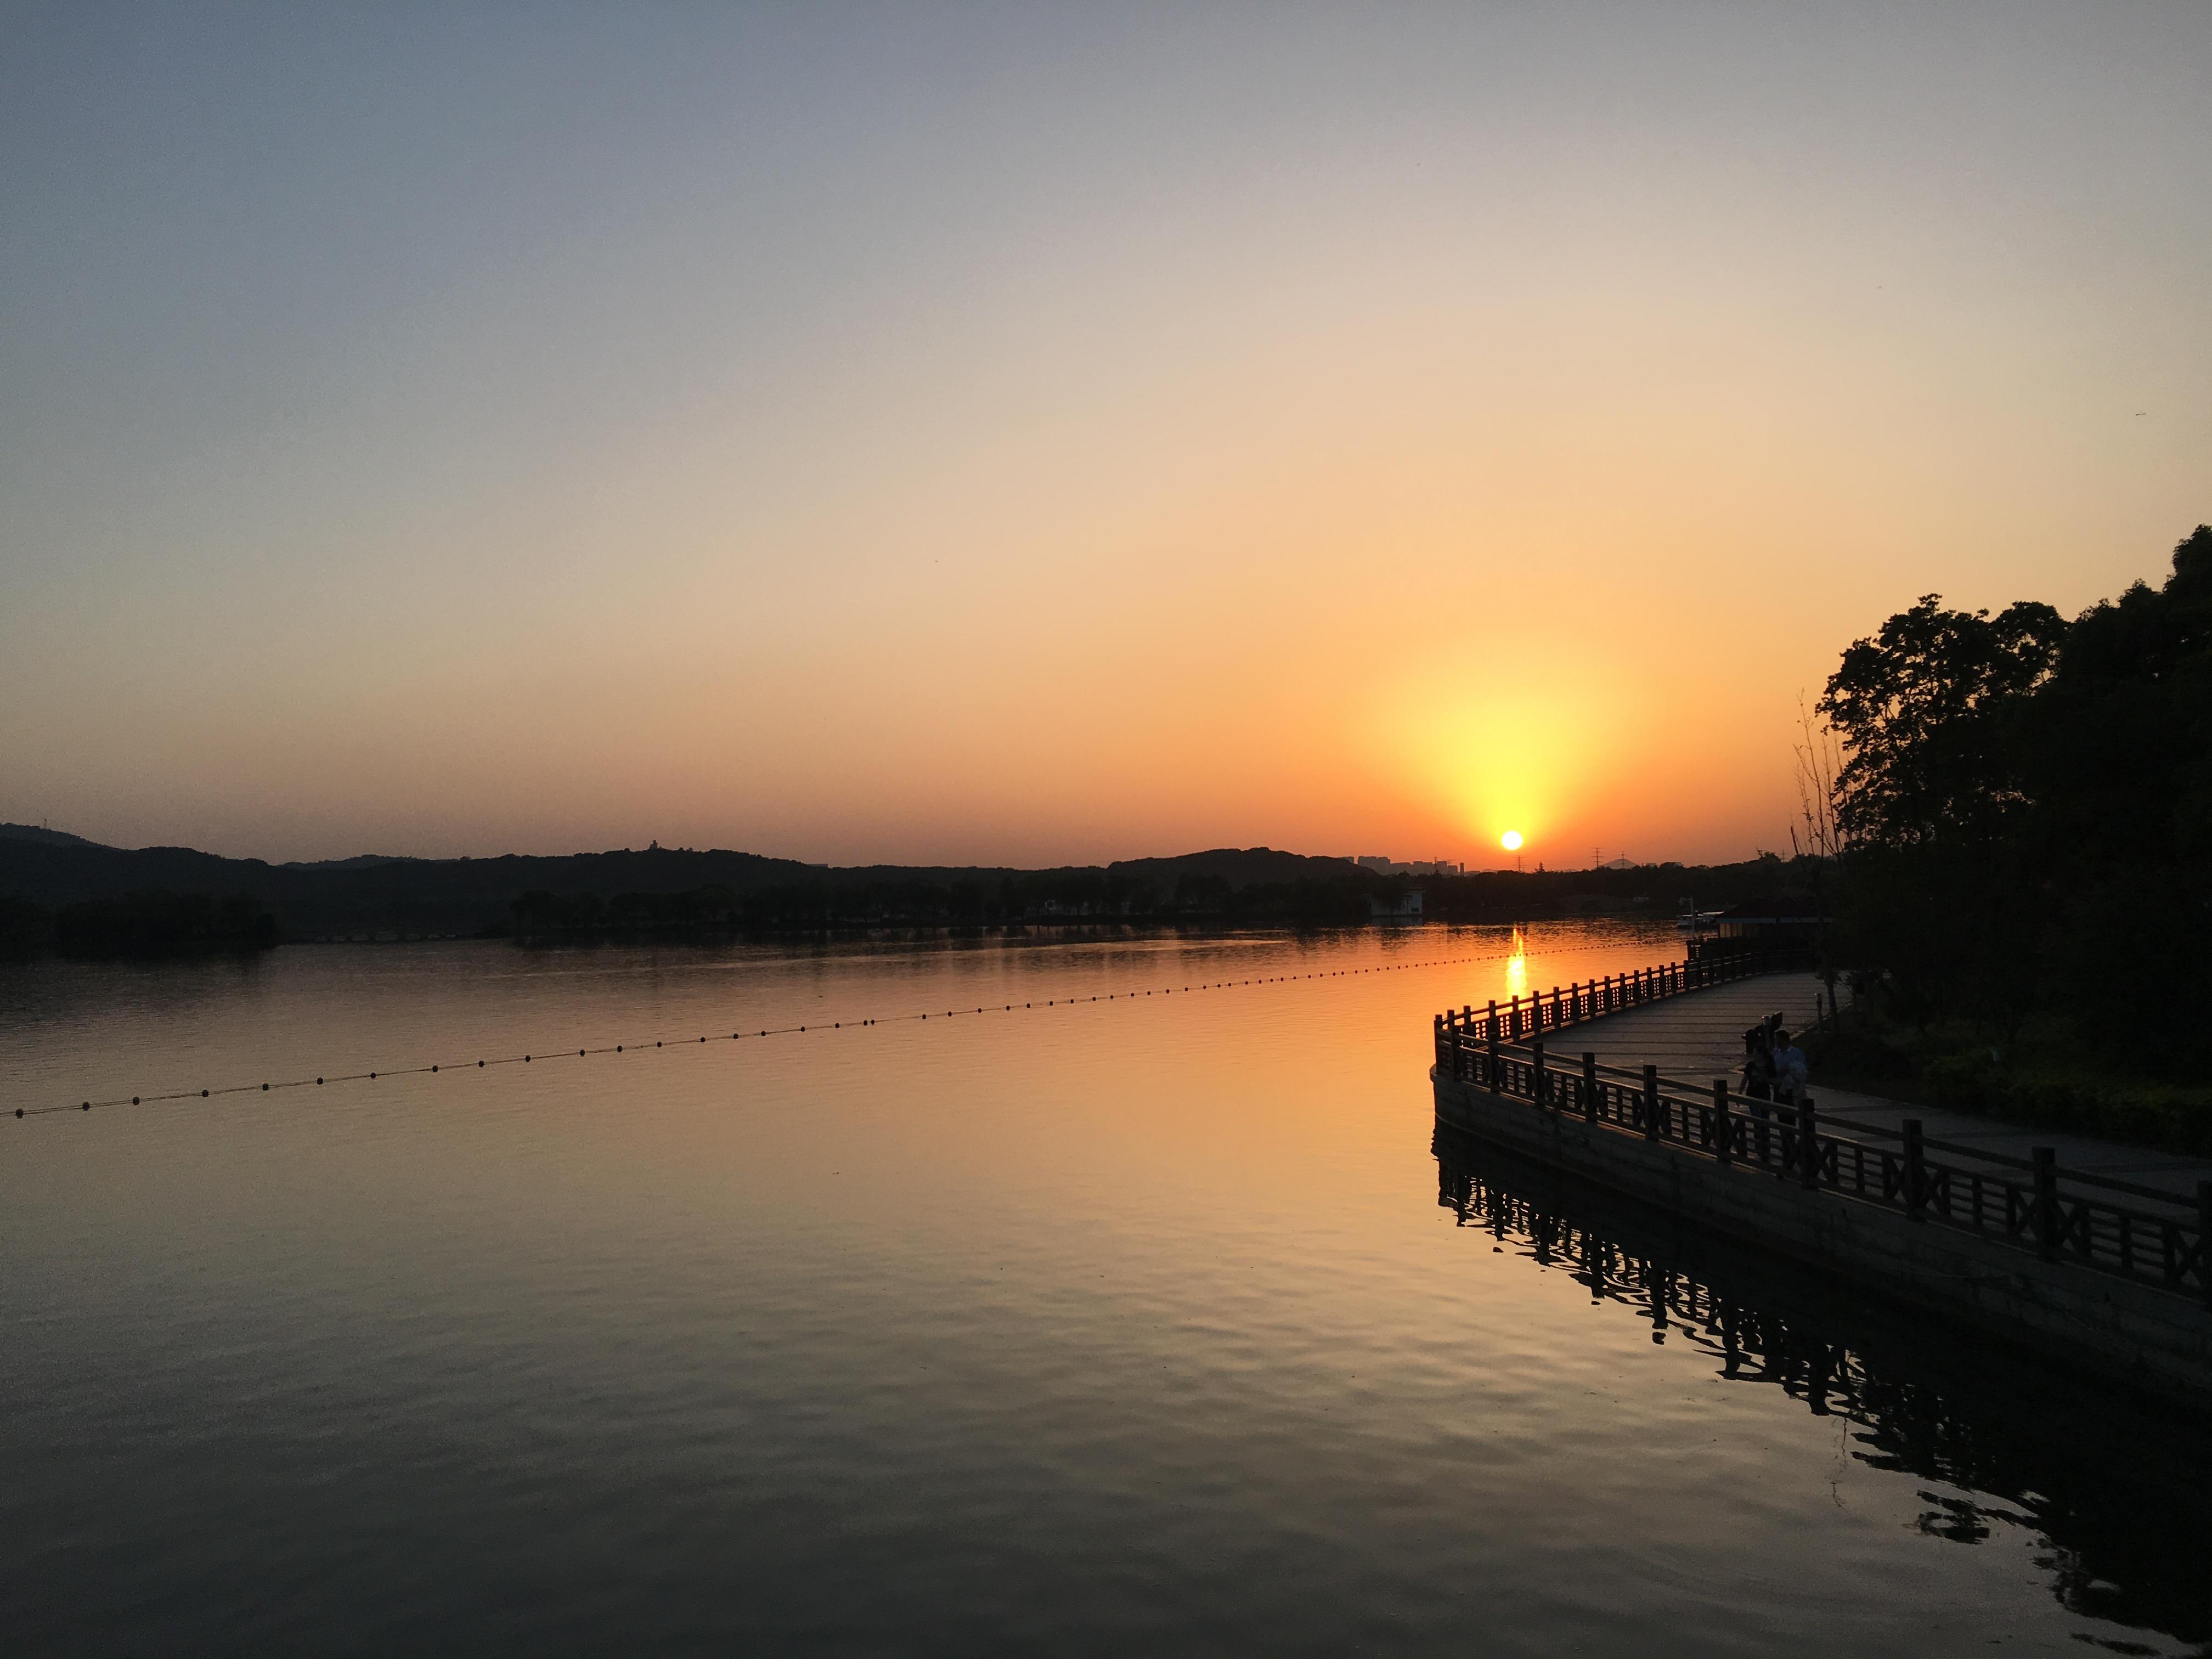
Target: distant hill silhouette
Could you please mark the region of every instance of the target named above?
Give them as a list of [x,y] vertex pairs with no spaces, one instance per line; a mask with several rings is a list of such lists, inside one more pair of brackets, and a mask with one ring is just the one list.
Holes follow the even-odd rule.
[[250,895],[270,908],[289,937],[387,932],[477,933],[514,927],[524,895],[540,899],[535,915],[567,915],[557,901],[588,895],[605,899],[705,895],[690,904],[631,904],[627,910],[585,908],[590,917],[714,915],[733,922],[802,924],[1146,914],[1194,893],[1227,893],[1283,884],[1356,883],[1364,893],[1365,878],[1350,861],[1253,848],[1036,871],[1000,866],[825,866],[737,851],[649,848],[566,855],[438,860],[378,855],[283,864],[226,858],[186,848],[117,848],[57,831],[11,825],[0,830],[0,896],[54,909],[145,893]]
[[178,894],[251,895],[270,907],[288,937],[380,932],[477,933],[508,924],[514,899],[532,888],[604,893],[672,892],[708,885],[747,889],[822,873],[802,863],[736,852],[615,851],[567,856],[444,860],[357,858],[325,863],[272,865],[262,860],[229,859],[185,848],[114,848],[73,837],[52,840],[13,836],[0,840],[0,896],[54,908],[155,889]]
[[[32,842],[48,845],[91,848],[111,852],[130,851],[45,827],[0,823],[0,841],[13,840]],[[363,854],[344,859],[289,862],[276,868],[316,870],[356,868],[381,864],[424,861],[407,855],[385,854]],[[240,863],[258,863],[254,860],[241,860]]]
[[101,845],[82,837],[41,827],[0,823],[0,840],[19,840],[52,845],[87,847],[96,847]]
[[[1431,917],[1497,922],[1629,903],[1661,915],[1684,888],[1680,866],[1584,872],[1488,872],[1412,882],[1362,869],[1350,860],[1254,847],[1036,870],[994,866],[827,866],[731,850],[623,849],[569,855],[439,860],[370,855],[307,864],[228,859],[185,848],[115,848],[53,831],[0,833],[0,934],[68,944],[67,908],[134,902],[128,915],[180,915],[173,901],[197,894],[227,902],[250,899],[283,938],[515,933],[528,937],[750,928],[981,926],[1090,920],[1334,925],[1366,921],[1371,896],[1424,886]],[[1770,859],[1702,872],[1693,885],[1702,899],[1727,902],[1761,897],[1780,887],[1785,866]]]

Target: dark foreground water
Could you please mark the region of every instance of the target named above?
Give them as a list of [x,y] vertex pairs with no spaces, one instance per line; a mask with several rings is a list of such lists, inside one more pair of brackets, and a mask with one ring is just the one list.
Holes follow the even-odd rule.
[[[1680,1654],[2191,1651],[2212,1626],[2212,1462],[2200,1433],[1515,1166],[1436,1128],[1425,1073],[1433,1010],[1671,956],[1672,934],[1613,927],[1451,931],[1217,939],[553,951],[485,945],[288,948],[255,963],[0,971],[0,1652],[1345,1652]],[[434,1062],[440,1073],[14,1120],[13,1108]],[[1179,987],[1316,972],[1340,976],[1184,993]]]

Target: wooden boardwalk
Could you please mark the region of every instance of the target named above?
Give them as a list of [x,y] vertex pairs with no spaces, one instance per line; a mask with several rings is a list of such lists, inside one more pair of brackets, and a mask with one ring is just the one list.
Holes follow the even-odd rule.
[[[1595,1052],[1600,1064],[1631,1069],[1656,1063],[1662,1077],[1706,1088],[1719,1076],[1739,1088],[1744,1031],[1772,1012],[1781,1012],[1786,1028],[1797,1032],[1813,1024],[1819,981],[1810,972],[1787,972],[1741,980],[1607,1015],[1545,1035],[1549,1053],[1564,1057]],[[2194,1208],[2198,1182],[2212,1178],[2212,1160],[2168,1154],[2048,1129],[2020,1127],[1984,1118],[1839,1091],[1825,1085],[1816,1073],[1809,1085],[1826,1130],[1847,1134],[1852,1124],[1872,1124],[1897,1132],[1907,1119],[1918,1119],[1930,1138],[2026,1160],[2036,1146],[2052,1146],[2064,1168],[2154,1187]]]
[[2212,1386],[2212,1163],[1826,1089],[1814,1076],[1807,1110],[1750,1100],[1737,1091],[1745,1032],[1776,1012],[1793,1032],[1810,1023],[1817,983],[1806,971],[1765,971],[1772,956],[1674,963],[1436,1016],[1433,1079],[1438,1121],[1735,1237],[2080,1362],[2128,1385],[2199,1403]]

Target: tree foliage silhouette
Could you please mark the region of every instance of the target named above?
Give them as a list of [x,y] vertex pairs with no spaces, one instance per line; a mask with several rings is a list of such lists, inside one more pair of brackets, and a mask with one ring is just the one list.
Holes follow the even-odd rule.
[[2174,548],[2172,573],[2160,589],[2142,583],[2068,623],[2047,604],[2017,602],[1996,615],[1948,610],[1931,593],[1848,648],[1818,705],[1845,750],[1832,792],[1837,823],[1847,846],[1842,949],[1918,1025],[1960,1017],[2011,1037],[2038,1015],[2065,1020],[2092,1040],[2178,1061],[2212,991],[2204,940],[2212,923],[2212,526],[2200,526]]
[[2069,628],[2056,609],[2037,602],[2015,603],[1996,617],[1942,609],[1940,595],[1929,594],[1847,649],[1817,707],[1849,751],[1836,783],[1836,812],[1840,830],[1852,841],[1899,848],[1994,833],[2024,798],[2006,727],[2021,700],[2051,675]]

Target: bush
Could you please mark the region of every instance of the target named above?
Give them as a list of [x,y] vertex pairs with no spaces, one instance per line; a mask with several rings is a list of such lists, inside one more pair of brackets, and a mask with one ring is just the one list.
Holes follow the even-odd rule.
[[2033,1127],[2044,1127],[2192,1154],[2212,1153],[2212,1091],[2124,1076],[2014,1071],[1982,1053],[1942,1055],[1926,1063],[1922,1074],[1931,1104]]

